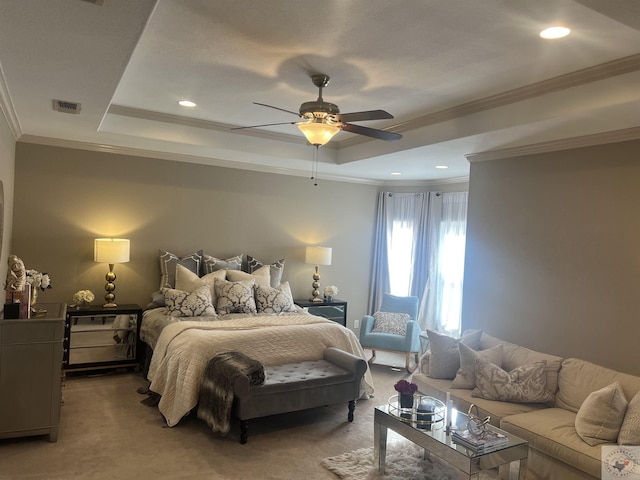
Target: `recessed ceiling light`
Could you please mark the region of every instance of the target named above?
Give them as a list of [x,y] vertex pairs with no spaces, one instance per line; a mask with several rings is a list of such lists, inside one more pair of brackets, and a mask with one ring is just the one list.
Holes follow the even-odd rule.
[[196,105],[197,104],[193,102],[188,100],[181,100],[177,102],[179,103],[178,104],[184,107],[195,107]]
[[540,32],[540,37],[547,39],[557,39],[565,37],[572,31],[568,28],[563,26],[553,26],[545,29]]
[[448,169],[449,167],[445,165],[436,165],[435,168],[438,169]]
[[390,175],[399,176],[403,174],[400,172],[390,172]]

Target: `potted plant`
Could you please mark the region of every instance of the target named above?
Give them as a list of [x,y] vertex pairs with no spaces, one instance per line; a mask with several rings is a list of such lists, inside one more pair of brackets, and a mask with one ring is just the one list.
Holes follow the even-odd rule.
[[413,408],[414,396],[418,388],[416,384],[403,379],[401,379],[393,386],[399,395],[400,407],[403,408]]

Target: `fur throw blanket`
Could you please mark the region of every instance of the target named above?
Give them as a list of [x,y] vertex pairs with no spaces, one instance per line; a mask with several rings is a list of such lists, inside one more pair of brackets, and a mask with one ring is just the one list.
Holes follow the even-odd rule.
[[259,385],[265,382],[265,375],[264,366],[259,362],[237,351],[230,351],[217,354],[208,361],[200,391],[197,414],[198,418],[204,420],[213,431],[227,435],[230,429],[231,412],[234,396],[234,383],[239,376],[247,376],[250,380],[250,385]]

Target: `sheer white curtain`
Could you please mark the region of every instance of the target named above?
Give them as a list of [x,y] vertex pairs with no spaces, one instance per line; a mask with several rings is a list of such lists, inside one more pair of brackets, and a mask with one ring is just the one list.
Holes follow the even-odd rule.
[[379,308],[384,292],[400,296],[414,295],[422,299],[419,320],[422,327],[456,334],[460,328],[460,321],[466,223],[467,193],[399,193],[381,192],[379,197],[374,248],[373,273],[370,291],[370,313],[375,312]]

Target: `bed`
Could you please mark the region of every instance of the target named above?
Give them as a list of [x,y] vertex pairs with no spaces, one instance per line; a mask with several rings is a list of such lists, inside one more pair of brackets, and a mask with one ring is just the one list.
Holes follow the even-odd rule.
[[[228,261],[217,261],[221,268],[200,275],[200,266],[185,267],[177,261],[173,280],[164,273],[162,289],[165,305],[153,304],[143,313],[140,337],[153,351],[147,374],[150,385],[149,389],[160,396],[158,407],[170,427],[174,426],[197,405],[200,387],[208,361],[217,354],[228,351],[239,351],[268,366],[322,359],[326,347],[336,347],[366,360],[365,354],[354,332],[333,321],[310,314],[293,303],[289,285],[278,277],[275,282],[270,274],[273,264],[257,266],[250,272],[242,272],[238,268],[228,269]],[[372,374],[367,368],[361,388],[362,397],[369,397],[373,392]]]

